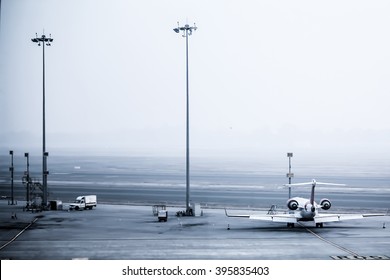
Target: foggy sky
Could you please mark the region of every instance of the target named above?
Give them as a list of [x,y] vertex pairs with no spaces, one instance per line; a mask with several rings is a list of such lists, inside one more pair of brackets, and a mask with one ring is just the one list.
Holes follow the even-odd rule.
[[52,152],[72,150],[141,155],[184,155],[185,143],[185,39],[173,31],[179,21],[180,25],[197,23],[198,28],[189,39],[191,151],[192,156],[218,155],[229,156],[275,156],[289,152],[333,156],[364,154],[369,157],[390,157],[390,96],[390,36],[390,3],[383,1],[160,1],[86,1],[2,0],[1,6],[0,51],[0,92],[1,148],[4,154],[10,149],[23,151],[42,148],[42,48],[30,41],[36,35],[51,34],[54,41],[46,50],[47,151]]

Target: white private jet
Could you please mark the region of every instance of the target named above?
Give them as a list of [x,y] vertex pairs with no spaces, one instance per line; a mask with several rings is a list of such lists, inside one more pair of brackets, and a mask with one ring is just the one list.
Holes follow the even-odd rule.
[[309,221],[314,221],[317,227],[323,227],[323,223],[365,218],[365,217],[384,216],[387,214],[323,214],[318,212],[318,209],[329,210],[331,207],[331,203],[329,199],[325,198],[321,199],[319,205],[314,201],[315,185],[325,185],[346,186],[343,184],[321,183],[313,179],[312,182],[292,184],[283,185],[288,187],[293,186],[311,185],[312,186],[310,199],[299,197],[294,197],[287,200],[287,206],[290,211],[289,213],[277,214],[249,215],[229,215],[225,209],[226,216],[231,217],[237,217],[268,221],[287,223],[287,227],[294,227],[295,223],[302,221],[304,222]]

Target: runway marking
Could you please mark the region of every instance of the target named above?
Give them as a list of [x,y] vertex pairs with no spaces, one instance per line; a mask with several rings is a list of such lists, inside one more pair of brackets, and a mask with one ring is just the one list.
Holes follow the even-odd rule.
[[6,247],[13,242],[22,234],[33,224],[38,220],[38,217],[36,217],[33,221],[29,223],[26,227],[17,234],[9,241],[0,247],[0,250],[4,249]]
[[379,255],[379,256],[344,256],[331,256],[332,259],[339,260],[390,260],[390,258],[387,256],[383,255]]
[[361,256],[357,253],[348,249],[333,242],[322,237],[314,232],[313,231],[302,224],[300,223],[298,223],[299,225],[305,229],[310,233],[319,239],[339,249],[352,255],[355,259],[360,259],[364,257],[362,256]]

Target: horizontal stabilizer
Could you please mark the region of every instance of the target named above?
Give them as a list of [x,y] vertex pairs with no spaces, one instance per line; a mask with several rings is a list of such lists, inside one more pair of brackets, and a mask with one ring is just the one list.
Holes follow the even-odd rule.
[[305,186],[309,185],[313,186],[320,185],[339,186],[347,186],[344,184],[329,183],[325,182],[318,182],[314,179],[310,182],[299,183],[289,184],[284,184],[283,186],[289,187],[294,186]]

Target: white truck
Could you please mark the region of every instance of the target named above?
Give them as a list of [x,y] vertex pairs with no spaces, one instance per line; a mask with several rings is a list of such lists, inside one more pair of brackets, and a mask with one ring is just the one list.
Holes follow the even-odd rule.
[[97,206],[97,196],[95,195],[85,195],[83,196],[78,196],[75,201],[69,205],[69,210],[75,210],[92,209],[92,208]]
[[166,210],[159,210],[158,213],[158,220],[159,222],[164,221],[162,222],[167,222],[168,218],[168,211]]

